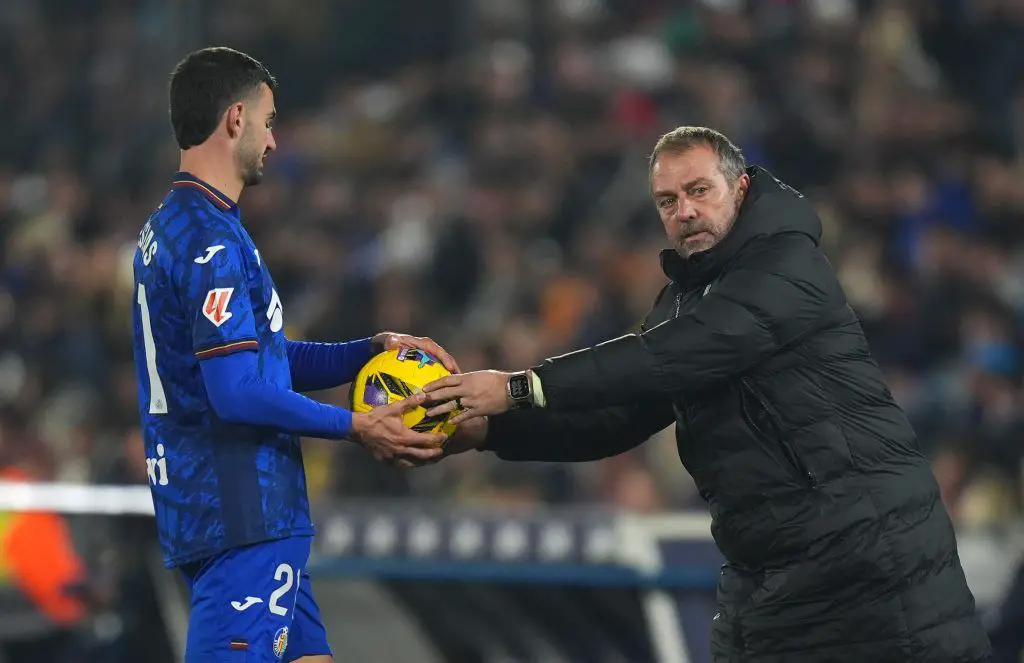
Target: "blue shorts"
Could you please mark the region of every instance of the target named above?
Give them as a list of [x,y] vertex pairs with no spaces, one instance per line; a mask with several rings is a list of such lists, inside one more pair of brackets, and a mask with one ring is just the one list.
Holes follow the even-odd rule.
[[305,656],[331,654],[318,606],[313,596],[306,567],[311,547],[311,537],[293,537],[236,548],[181,568],[191,589],[191,608],[185,658],[185,663],[286,663]]

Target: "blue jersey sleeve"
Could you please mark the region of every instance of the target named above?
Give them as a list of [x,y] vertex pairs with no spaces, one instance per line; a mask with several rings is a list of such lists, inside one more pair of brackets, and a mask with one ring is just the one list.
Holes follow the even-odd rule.
[[229,356],[220,356],[202,361],[200,366],[211,404],[218,416],[227,421],[250,425],[267,426],[301,435],[308,435],[328,439],[339,439],[347,437],[351,431],[352,415],[348,410],[315,401],[295,392],[280,387],[260,378],[257,359],[251,352]]
[[319,343],[288,340],[287,349],[293,386],[296,391],[312,391],[331,388],[352,381],[377,350],[371,338],[339,343]]
[[246,350],[256,350],[258,346],[256,326],[249,293],[249,280],[241,242],[237,237],[215,237],[201,254],[187,259],[180,267],[179,286],[191,323],[193,350],[199,360]]

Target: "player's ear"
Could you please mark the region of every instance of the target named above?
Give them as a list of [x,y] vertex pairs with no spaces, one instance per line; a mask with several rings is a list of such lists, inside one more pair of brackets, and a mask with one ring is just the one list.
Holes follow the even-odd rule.
[[244,107],[243,103],[239,101],[228,107],[225,118],[226,126],[229,138],[236,138],[242,135],[245,121],[244,112]]

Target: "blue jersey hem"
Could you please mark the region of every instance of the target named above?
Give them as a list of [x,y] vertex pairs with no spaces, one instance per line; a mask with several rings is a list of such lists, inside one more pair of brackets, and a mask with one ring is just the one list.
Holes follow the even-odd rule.
[[277,535],[269,535],[263,538],[240,543],[201,550],[171,557],[164,557],[164,566],[168,569],[173,569],[211,557],[232,549],[272,541],[295,537],[315,537],[315,527],[306,528],[296,529]]

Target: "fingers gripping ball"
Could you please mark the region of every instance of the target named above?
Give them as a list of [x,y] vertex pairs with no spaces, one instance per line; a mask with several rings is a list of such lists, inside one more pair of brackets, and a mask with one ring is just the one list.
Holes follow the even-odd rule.
[[[351,408],[354,412],[366,413],[375,408],[399,401],[421,391],[423,386],[450,373],[436,358],[418,349],[402,348],[383,352],[370,359],[361,369],[352,385],[351,394],[352,399]],[[458,411],[431,417],[426,415],[427,408],[420,406],[406,413],[402,418],[406,426],[418,432],[453,434],[455,427],[448,422]]]

